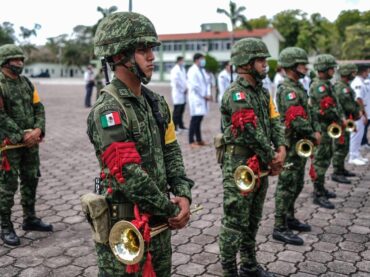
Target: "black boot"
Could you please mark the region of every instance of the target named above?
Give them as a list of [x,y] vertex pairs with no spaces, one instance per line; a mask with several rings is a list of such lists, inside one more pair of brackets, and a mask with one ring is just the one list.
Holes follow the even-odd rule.
[[356,174],[352,172],[345,169],[344,168],[343,172],[342,172],[345,177],[355,177],[356,175]]
[[340,183],[347,184],[351,184],[351,181],[347,179],[344,175],[336,173],[333,173],[331,177],[332,177],[332,180]]
[[242,265],[240,268],[240,273],[239,271],[240,277],[275,277],[275,275],[274,274],[269,272],[262,268],[262,266],[258,265],[251,267]]
[[35,217],[36,218],[25,220],[24,220],[22,225],[22,229],[26,231],[42,231],[44,232],[53,231],[53,227],[51,224],[45,223],[40,219]]
[[5,223],[2,222],[1,227],[1,238],[4,242],[5,244],[13,246],[17,246],[20,245],[20,240],[16,233],[15,232],[12,223],[9,222]]
[[289,229],[298,231],[307,232],[311,231],[311,226],[308,224],[303,223],[298,220],[299,219],[293,218],[287,218],[287,224]]
[[324,208],[330,209],[334,209],[335,208],[334,204],[333,204],[328,200],[326,196],[315,195],[313,199],[313,203],[318,205]]
[[221,263],[223,271],[223,276],[228,277],[239,277],[238,271],[237,269],[237,265],[236,261],[232,263],[226,263],[221,261]]
[[289,229],[284,227],[279,227],[281,228],[274,228],[272,237],[276,240],[278,240],[289,244],[296,245],[303,245],[304,241],[300,237],[295,234]]
[[324,189],[325,195],[325,197],[329,199],[330,198],[336,198],[336,193],[331,191],[329,191],[326,189]]

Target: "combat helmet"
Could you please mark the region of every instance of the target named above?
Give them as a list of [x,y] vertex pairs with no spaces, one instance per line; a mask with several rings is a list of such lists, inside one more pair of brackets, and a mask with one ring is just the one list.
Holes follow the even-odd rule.
[[355,64],[351,63],[346,63],[348,64],[340,64],[338,68],[338,73],[342,76],[347,76],[353,73],[356,73],[357,71],[357,66]]
[[236,66],[239,66],[247,64],[252,60],[256,58],[266,58],[271,57],[266,46],[260,39],[252,38],[246,38],[238,41],[233,45],[231,52],[231,63]]
[[283,49],[280,54],[279,56],[278,63],[281,67],[287,68],[295,66],[297,64],[308,64],[308,60],[306,51],[304,49],[297,47],[288,47],[284,49]]
[[151,21],[146,17],[140,14],[132,12],[116,12],[102,19],[97,28],[94,39],[94,52],[96,56],[103,57],[108,57],[119,53],[124,50],[129,51],[129,50],[134,51],[138,45],[144,45],[159,46],[160,44],[156,31]]
[[335,56],[333,56],[329,54],[322,54],[317,56],[315,61],[314,64],[314,69],[318,71],[325,71],[329,69],[330,68],[335,68],[337,65],[337,63],[334,57]]
[[0,66],[1,66],[6,63],[9,59],[14,59],[21,58],[25,59],[25,56],[22,49],[19,47],[13,44],[5,44],[0,47]]

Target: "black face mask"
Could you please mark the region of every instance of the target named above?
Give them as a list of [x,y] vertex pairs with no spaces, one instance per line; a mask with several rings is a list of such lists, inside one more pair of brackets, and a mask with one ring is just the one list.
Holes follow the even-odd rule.
[[13,65],[8,64],[7,67],[8,68],[9,68],[12,73],[18,76],[22,74],[24,68],[22,65],[21,67]]
[[305,76],[305,74],[299,71],[298,70],[296,66],[294,69],[293,67],[293,70],[297,75],[299,79],[306,77]]

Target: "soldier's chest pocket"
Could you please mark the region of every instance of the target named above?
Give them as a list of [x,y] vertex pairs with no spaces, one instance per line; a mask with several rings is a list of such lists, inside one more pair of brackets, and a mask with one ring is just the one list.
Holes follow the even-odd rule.
[[[6,100],[6,105],[9,115],[13,118],[24,117],[24,116],[30,108],[31,106],[31,97],[28,95],[21,96],[16,93],[17,94],[10,95]],[[26,104],[29,103],[29,105]]]

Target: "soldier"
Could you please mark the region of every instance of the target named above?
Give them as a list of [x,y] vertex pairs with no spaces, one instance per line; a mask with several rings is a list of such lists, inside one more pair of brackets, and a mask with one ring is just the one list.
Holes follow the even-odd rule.
[[1,67],[0,80],[0,128],[5,134],[6,138],[2,145],[22,143],[24,147],[8,150],[2,152],[2,166],[0,172],[0,203],[1,237],[5,244],[16,246],[20,244],[20,240],[14,230],[11,220],[11,210],[14,204],[14,196],[18,187],[18,179],[20,176],[20,183],[21,203],[23,211],[23,220],[22,229],[27,231],[31,230],[42,231],[53,231],[52,225],[45,223],[35,216],[36,191],[40,175],[39,164],[40,166],[39,149],[38,144],[45,135],[45,116],[44,107],[40,100],[37,90],[27,78],[21,75],[24,65],[25,56],[21,48],[12,44],[7,44],[0,47],[0,63]]
[[236,66],[237,79],[226,91],[220,108],[226,146],[226,150],[223,162],[224,212],[219,241],[222,268],[224,276],[238,276],[236,257],[240,251],[240,276],[274,276],[262,268],[256,261],[255,240],[258,229],[258,225],[262,216],[263,205],[268,186],[268,177],[257,177],[257,186],[250,194],[242,195],[236,186],[234,178],[234,173],[238,166],[247,164],[255,169],[254,171],[257,175],[261,171],[271,170],[270,175],[278,175],[282,168],[285,157],[285,144],[284,134],[280,119],[270,95],[262,86],[262,81],[266,75],[266,58],[270,56],[266,46],[260,39],[246,38],[235,43],[232,48],[231,57],[231,63]]
[[[341,106],[344,113],[344,117],[354,121],[362,117],[362,112],[360,112],[360,107],[355,98],[356,95],[352,88],[351,89],[350,82],[355,78],[357,71],[357,66],[354,64],[343,64],[338,67],[338,72],[340,76],[340,80],[337,81],[334,86],[334,91],[337,98]],[[349,151],[350,136],[350,132],[346,131],[344,134],[344,141],[340,140],[336,140],[334,143],[334,147],[333,164],[334,171],[332,175],[332,180],[338,182],[348,184],[352,182],[345,177],[352,177],[356,176],[356,174],[345,169],[345,159]]]
[[[171,119],[169,107],[163,98],[142,85],[149,83],[154,67],[154,57],[153,48],[160,45],[155,29],[150,20],[141,14],[129,12],[117,12],[106,17],[99,23],[94,40],[94,49],[96,56],[105,57],[115,75],[110,85],[106,86],[89,114],[87,122],[88,126],[87,132],[101,167],[102,189],[101,194],[105,196],[111,211],[114,204],[118,213],[111,213],[110,227],[115,221],[137,219],[137,211],[149,217],[149,225],[152,226],[168,222],[172,229],[182,229],[190,218],[189,206],[191,202],[191,188],[194,182],[186,177],[180,148],[176,138],[174,125]],[[154,271],[158,277],[171,276],[171,230],[166,230],[151,239],[150,249]],[[99,271],[99,276],[133,276],[128,272],[143,271],[138,268],[134,269],[118,261],[107,244],[96,243],[96,247]],[[169,199],[168,191],[175,195],[174,199]],[[152,263],[148,255],[147,262]]]
[[279,63],[286,73],[283,83],[279,85],[276,98],[279,112],[286,127],[285,131],[288,148],[286,163],[293,163],[293,166],[283,170],[279,177],[275,197],[275,227],[273,231],[273,238],[288,243],[297,245],[301,245],[305,242],[300,237],[294,234],[291,230],[304,231],[311,231],[310,225],[300,222],[294,215],[294,205],[296,200],[303,188],[305,168],[307,158],[299,156],[296,149],[298,140],[305,139],[317,143],[320,141],[320,128],[319,124],[312,122],[308,106],[308,97],[306,92],[299,79],[305,76],[307,69],[308,60],[306,52],[302,49],[297,47],[289,47],[280,52]]
[[332,85],[330,81],[334,74],[337,64],[335,58],[331,55],[327,54],[317,55],[314,65],[314,69],[318,72],[318,78],[314,80],[310,87],[310,91],[309,95],[310,99],[310,106],[313,122],[320,122],[321,136],[322,134],[320,145],[315,149],[314,156],[313,167],[314,171],[311,177],[314,183],[314,194],[313,203],[328,209],[333,209],[336,207],[327,199],[336,197],[336,194],[325,189],[325,174],[330,164],[333,154],[333,139],[329,136],[328,129],[330,124],[335,123],[342,127],[342,111],[340,106],[336,99]]

